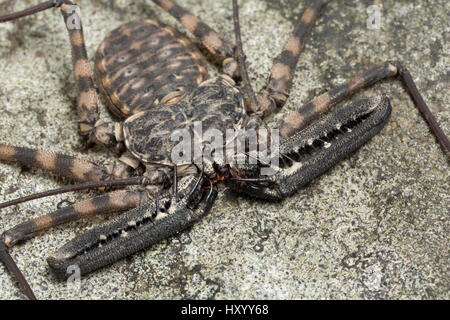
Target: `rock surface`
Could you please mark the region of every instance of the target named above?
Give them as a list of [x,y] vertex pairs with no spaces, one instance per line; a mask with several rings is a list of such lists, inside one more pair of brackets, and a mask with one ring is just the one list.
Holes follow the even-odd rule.
[[[234,299],[449,299],[450,279],[449,267],[450,229],[449,162],[400,83],[394,79],[374,86],[360,95],[388,94],[392,98],[393,114],[383,131],[357,152],[292,197],[278,203],[249,200],[223,188],[210,214],[190,230],[82,279],[80,289],[59,281],[50,273],[45,260],[61,244],[105,219],[101,217],[53,229],[12,249],[11,253],[40,299],[136,298],[151,299]],[[374,1],[360,1],[332,1],[327,7],[301,57],[291,96],[284,110],[270,120],[274,123],[289,111],[374,65],[389,59],[401,61],[408,67],[424,97],[446,133],[450,135],[449,80],[449,2],[444,0],[421,1],[395,0],[375,1],[383,4],[380,29],[372,30],[367,28],[368,8]],[[12,23],[0,24],[0,142],[83,156],[103,164],[110,164],[115,155],[100,148],[86,149],[78,135],[70,51],[66,31],[58,11],[50,10]],[[240,2],[242,34],[252,82],[257,91],[263,86],[274,56],[279,53],[293,26],[295,19],[309,1],[293,1],[248,0]],[[138,17],[156,18],[186,32],[175,20],[150,1],[80,0],[89,56],[92,63],[95,50],[107,31]],[[39,170],[29,170],[13,164],[0,163],[0,202],[32,193],[62,186],[67,183]],[[25,220],[95,195],[95,193],[80,192],[34,201],[0,211],[0,230],[5,230]],[[233,39],[231,0],[185,0],[182,4],[229,39]],[[24,297],[4,267],[0,264],[0,299],[20,299]],[[0,5],[0,13],[16,11],[33,2],[9,0]]]

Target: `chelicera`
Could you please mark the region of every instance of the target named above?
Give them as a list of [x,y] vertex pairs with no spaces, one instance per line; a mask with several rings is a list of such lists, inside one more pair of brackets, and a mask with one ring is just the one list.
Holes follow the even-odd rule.
[[[75,264],[84,275],[148,247],[160,240],[183,230],[208,213],[217,195],[217,182],[224,180],[238,191],[260,199],[277,200],[285,198],[357,149],[380,131],[388,120],[391,110],[389,99],[385,95],[357,101],[337,110],[330,109],[359,90],[383,79],[397,76],[404,82],[417,106],[423,113],[433,132],[448,153],[449,141],[437,124],[414,84],[407,70],[399,62],[387,61],[352,79],[347,83],[319,96],[284,118],[279,127],[281,140],[278,157],[280,165],[274,175],[260,176],[260,170],[266,163],[242,164],[209,162],[199,166],[190,163],[174,164],[170,158],[174,143],[170,138],[171,132],[181,129],[192,131],[194,122],[201,122],[204,129],[213,128],[223,132],[229,129],[261,128],[264,118],[281,109],[288,98],[296,65],[312,26],[329,0],[314,1],[304,12],[281,53],[275,60],[266,87],[255,95],[249,84],[240,42],[237,3],[233,1],[237,46],[232,45],[203,22],[170,0],[153,0],[181,22],[221,64],[223,75],[208,79],[206,60],[197,48],[181,33],[155,20],[136,20],[121,26],[109,33],[99,47],[95,59],[95,81],[88,62],[81,23],[76,6],[70,1],[49,1],[19,13],[0,17],[0,22],[9,21],[53,7],[60,7],[70,38],[76,87],[80,134],[90,143],[101,145],[116,151],[120,157],[113,167],[105,168],[84,159],[25,148],[0,145],[0,159],[41,168],[81,183],[64,191],[86,188],[114,187],[140,184],[139,188],[112,191],[36,219],[27,221],[3,233],[0,243],[0,259],[15,276],[29,298],[35,298],[32,290],[8,253],[8,248],[54,226],[96,214],[125,212],[117,217],[71,240],[48,259],[49,266],[59,277],[67,277],[67,268]],[[96,83],[108,104],[108,108],[119,120],[105,123],[100,119]],[[244,83],[244,94],[237,84],[242,78]]]

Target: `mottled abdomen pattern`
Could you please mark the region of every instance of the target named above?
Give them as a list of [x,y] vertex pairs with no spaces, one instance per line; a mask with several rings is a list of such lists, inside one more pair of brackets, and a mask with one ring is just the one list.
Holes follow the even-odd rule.
[[106,100],[111,111],[120,118],[125,118],[140,111],[145,110],[154,104],[159,104],[165,96],[167,100],[162,103],[172,102],[166,96],[170,93],[178,91],[190,91],[204,81],[207,77],[206,61],[195,46],[185,37],[174,29],[155,20],[146,20],[136,20],[120,26],[109,33],[99,47],[97,51],[95,65],[95,76],[100,89]]
[[216,129],[224,133],[228,129],[234,128],[246,117],[243,97],[239,90],[228,80],[221,77],[217,77],[204,82],[191,92],[185,95],[178,103],[171,105],[156,104],[148,110],[140,112],[127,119],[124,123],[124,133],[127,149],[136,157],[145,163],[162,163],[167,164],[171,163],[171,153],[173,148],[178,142],[171,141],[171,135],[176,130],[187,129],[192,137],[194,137],[193,131],[195,122],[201,123],[203,133],[210,129]]

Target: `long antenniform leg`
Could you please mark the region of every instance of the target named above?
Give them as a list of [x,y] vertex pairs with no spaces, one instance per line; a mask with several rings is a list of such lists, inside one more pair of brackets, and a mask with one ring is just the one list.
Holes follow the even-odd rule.
[[31,300],[36,300],[36,297],[24,276],[10,255],[8,249],[3,241],[0,241],[0,259],[6,267],[14,276],[27,297]]
[[281,199],[287,197],[304,185],[330,168],[363,145],[381,130],[387,121],[391,111],[389,99],[385,96],[357,101],[341,109],[333,110],[323,118],[316,120],[324,113],[337,104],[363,88],[390,77],[400,76],[413,100],[447,154],[450,154],[450,144],[447,137],[439,126],[417,89],[408,71],[400,63],[388,61],[336,88],[317,97],[297,110],[287,115],[283,120],[280,127],[281,142],[279,158],[282,163],[277,174],[267,177],[255,177],[255,173],[249,173],[249,179],[235,179],[240,182],[242,191],[254,196],[267,199]]
[[[398,62],[389,61],[381,65],[375,67],[361,76],[356,77],[349,82],[319,96],[285,117],[280,127],[281,138],[286,138],[302,129],[337,104],[363,88],[371,85],[383,79],[399,76],[416,105],[429,125],[432,131],[447,153],[450,153],[450,142],[438,124],[416,87],[408,70]],[[332,0],[320,0],[314,2],[310,7],[306,9],[297,24],[292,35],[288,40],[281,54],[275,59],[266,88],[261,91],[257,97],[261,112],[264,116],[268,116],[283,106],[287,99],[292,86],[292,81],[298,60],[313,26],[319,17],[321,10]]]
[[[413,100],[446,152],[450,154],[450,142],[440,127],[417,89],[409,72],[398,62],[387,61],[383,64],[375,67],[362,75],[354,78],[347,83],[319,96],[284,118],[280,126],[281,142],[279,154],[275,155],[282,162],[278,171],[272,176],[262,177],[251,166],[240,168],[247,178],[236,178],[240,190],[258,198],[271,199],[281,199],[290,195],[298,189],[333,166],[368,141],[381,130],[388,119],[391,112],[390,100],[385,96],[357,101],[343,108],[333,111],[317,122],[313,122],[335,105],[362,89],[384,79],[399,76],[406,87]],[[275,60],[267,87],[260,92],[258,99],[263,114],[268,115],[280,108],[288,97],[292,82],[292,77],[306,36],[310,31],[313,23],[317,20],[320,10],[330,1],[318,1],[305,11],[292,36],[288,41],[282,53]]]
[[[21,224],[3,234],[0,238],[0,259],[15,277],[29,299],[36,299],[31,289],[23,275],[8,252],[7,247],[10,247],[19,241],[26,239],[41,231],[46,230],[57,225],[82,218],[86,216],[101,213],[108,213],[122,211],[138,206],[142,201],[144,191],[118,191],[82,202],[71,207],[61,209],[52,214],[35,219]],[[92,182],[111,182],[114,187],[114,176],[108,173],[106,169],[99,166],[85,159],[26,148],[14,147],[0,144],[0,160],[15,162],[32,167],[37,167],[51,172],[59,176],[64,177],[81,182],[90,182],[85,186],[96,185]],[[137,177],[134,179],[129,179],[131,183],[139,185],[142,178]],[[116,185],[127,181],[121,180],[116,180]],[[68,190],[74,189],[69,186]],[[136,180],[136,184],[131,181]]]

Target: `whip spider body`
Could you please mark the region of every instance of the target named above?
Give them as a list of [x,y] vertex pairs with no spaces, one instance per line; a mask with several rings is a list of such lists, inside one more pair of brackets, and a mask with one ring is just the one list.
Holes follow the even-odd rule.
[[[10,257],[7,248],[46,229],[91,215],[127,211],[118,217],[79,236],[64,246],[47,260],[51,268],[58,276],[66,277],[68,266],[76,265],[85,274],[146,248],[160,240],[183,230],[208,212],[217,195],[216,182],[225,179],[235,190],[265,200],[284,199],[360,147],[382,129],[391,112],[390,100],[384,95],[358,101],[320,117],[341,101],[363,88],[383,79],[398,76],[403,80],[417,106],[421,109],[435,134],[448,153],[448,140],[437,125],[416,88],[407,70],[399,62],[388,61],[319,96],[286,116],[280,124],[280,171],[269,177],[257,176],[262,163],[246,166],[230,164],[208,165],[204,168],[186,165],[177,168],[170,160],[171,143],[168,137],[173,130],[190,127],[195,120],[224,131],[229,127],[260,128],[263,119],[280,110],[288,99],[297,62],[311,29],[328,1],[316,1],[304,11],[282,52],[275,60],[266,86],[256,96],[246,87],[243,94],[235,84],[242,77],[247,84],[242,52],[205,24],[173,2],[154,0],[158,4],[180,21],[222,65],[223,76],[208,79],[205,59],[189,40],[175,30],[155,20],[138,20],[122,25],[108,34],[97,50],[95,66],[95,82],[104,96],[109,109],[120,121],[103,122],[100,118],[97,94],[85,49],[83,32],[76,9],[70,1],[50,1],[28,11],[26,15],[52,7],[60,7],[70,36],[77,96],[77,108],[80,134],[90,143],[105,146],[120,154],[120,159],[108,169],[80,158],[6,145],[0,145],[0,159],[37,167],[85,184],[99,182],[95,186],[112,187],[128,183],[142,186],[140,188],[113,191],[59,210],[52,214],[23,223],[3,233],[0,258],[15,275],[30,298],[35,296]],[[153,198],[149,188],[154,185],[163,187],[162,195]],[[2,20],[17,19],[20,14]],[[173,187],[166,192],[168,182]]]

